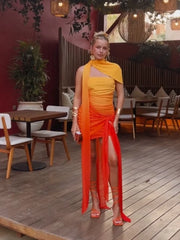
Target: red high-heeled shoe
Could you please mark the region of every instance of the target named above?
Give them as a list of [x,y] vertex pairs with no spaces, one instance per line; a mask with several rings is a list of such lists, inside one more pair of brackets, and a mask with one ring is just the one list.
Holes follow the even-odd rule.
[[[97,192],[96,181],[91,181],[90,186],[91,195],[92,199],[97,199],[95,200],[99,201],[98,193]],[[94,209],[96,208],[92,207],[90,215],[91,218],[99,218],[101,213],[99,209]]]
[[[113,201],[114,201],[112,209],[113,209],[116,204],[120,204],[118,202],[119,195],[118,194],[118,187],[113,187],[111,188],[112,190]],[[113,218],[113,225],[116,226],[122,226],[124,224],[122,219],[121,215],[117,216],[119,217]]]
[[114,219],[113,220],[113,225],[116,226],[122,226],[124,224],[122,218],[123,217],[118,217]]
[[93,218],[99,218],[100,216],[100,210],[99,210],[92,208],[91,211],[90,215],[92,219]]

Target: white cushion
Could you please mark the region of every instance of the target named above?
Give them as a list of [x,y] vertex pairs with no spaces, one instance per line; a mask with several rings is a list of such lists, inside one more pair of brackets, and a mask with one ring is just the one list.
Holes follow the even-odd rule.
[[170,107],[173,107],[175,105],[176,99],[177,94],[176,93],[174,90],[171,90],[171,92],[169,94],[170,99],[169,104]]
[[156,92],[155,96],[158,97],[168,97],[168,95],[165,91],[163,87],[161,86],[159,90]]
[[150,89],[146,92],[146,95],[150,97],[154,97],[154,95]]
[[147,95],[145,93],[138,88],[138,86],[135,86],[135,87],[132,92],[131,95],[131,97],[135,98],[138,97],[144,97]]
[[[150,117],[157,117],[158,113],[159,112],[146,112],[148,113],[144,113],[139,116]],[[160,117],[164,117],[165,115],[166,114],[162,112],[161,114],[160,112]]]
[[71,109],[72,109],[72,105],[73,107],[69,94],[68,93],[62,92],[62,104],[63,106],[67,106]]
[[124,89],[124,95],[125,97],[129,97],[129,94],[125,86]]
[[[32,138],[21,137],[15,136],[9,136],[11,146],[23,143],[29,142],[33,140]],[[0,145],[4,145],[2,146],[6,145],[6,142],[5,137],[0,137]]]
[[67,88],[67,92],[69,95],[70,99],[73,105],[73,101],[75,92],[69,87]]
[[[154,95],[150,89],[146,92],[146,96],[150,97],[154,97]],[[155,104],[153,103],[145,103],[144,106],[153,106]]]
[[[119,120],[132,120],[132,114],[123,114],[119,116]],[[133,119],[135,119],[135,115],[133,113]]]
[[65,134],[67,133],[58,131],[44,130],[38,130],[40,131],[36,131],[32,133],[32,136],[41,138],[56,137],[64,135],[67,135]]

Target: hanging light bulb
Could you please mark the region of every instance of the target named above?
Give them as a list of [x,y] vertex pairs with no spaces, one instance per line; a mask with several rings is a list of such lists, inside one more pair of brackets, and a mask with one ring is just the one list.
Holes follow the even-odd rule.
[[134,13],[133,16],[133,18],[137,18],[138,17],[137,13]]
[[180,18],[175,18],[177,19],[171,19],[171,29],[174,30],[180,30]]
[[168,12],[172,12],[176,10],[177,8],[177,0],[155,0],[155,11],[161,13]]
[[178,26],[179,24],[177,20],[175,22],[175,26]]
[[164,3],[169,3],[169,0],[163,0]]
[[51,14],[58,17],[64,17],[68,15],[69,9],[69,1],[67,0],[51,0],[50,5],[51,3]]

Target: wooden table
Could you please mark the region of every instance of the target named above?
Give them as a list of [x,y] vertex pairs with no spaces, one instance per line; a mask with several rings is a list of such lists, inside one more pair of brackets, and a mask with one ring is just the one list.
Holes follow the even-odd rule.
[[[27,137],[31,137],[31,123],[34,122],[45,120],[53,119],[58,118],[65,117],[67,113],[65,112],[44,111],[41,110],[19,110],[15,111],[8,112],[9,116],[10,115],[12,121],[23,122],[27,123],[26,124],[26,133]],[[27,162],[22,162],[12,165],[12,168],[16,170],[25,171],[29,171],[28,167]],[[38,162],[32,161],[32,164],[33,170],[39,170],[46,167],[46,164],[42,162]],[[31,155],[31,145],[29,145],[29,150]]]
[[138,103],[143,103],[141,104],[148,103],[156,103],[158,99],[157,97],[146,96],[144,97],[136,97],[135,99],[137,104]]
[[135,108],[133,109],[135,116],[135,132],[136,130],[136,123],[137,109],[137,103],[139,103],[143,105],[147,103],[156,103],[158,99],[157,97],[151,96],[153,97],[149,96],[145,96],[143,97],[135,97],[136,105],[135,103]]

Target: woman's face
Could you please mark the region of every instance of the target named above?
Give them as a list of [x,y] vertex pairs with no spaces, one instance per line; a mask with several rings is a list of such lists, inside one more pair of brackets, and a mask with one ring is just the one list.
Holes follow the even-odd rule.
[[102,60],[106,58],[108,54],[109,50],[109,43],[104,39],[96,39],[95,44],[94,42],[94,46],[93,44],[91,48],[91,53],[95,58],[96,59],[98,60]]

